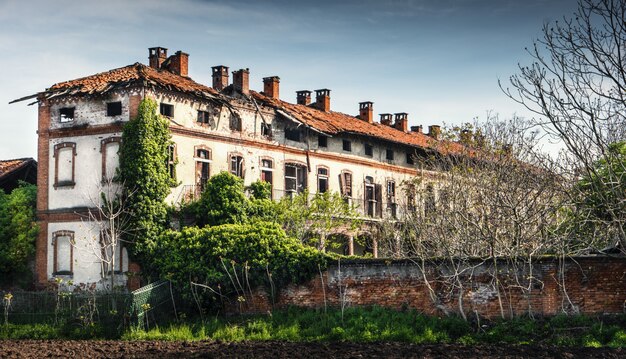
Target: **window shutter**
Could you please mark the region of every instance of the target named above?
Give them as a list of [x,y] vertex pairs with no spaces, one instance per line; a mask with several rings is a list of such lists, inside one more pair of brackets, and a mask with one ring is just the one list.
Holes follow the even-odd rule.
[[375,186],[375,190],[376,210],[376,216],[378,217],[382,217],[382,185],[380,184],[376,184]]

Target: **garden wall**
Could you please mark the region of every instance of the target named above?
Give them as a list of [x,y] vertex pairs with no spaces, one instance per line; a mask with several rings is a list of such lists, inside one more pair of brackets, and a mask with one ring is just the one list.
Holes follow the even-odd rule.
[[626,302],[626,257],[573,257],[562,261],[553,257],[537,259],[530,263],[524,263],[501,260],[486,262],[474,260],[455,266],[445,261],[431,262],[423,266],[413,260],[347,260],[332,264],[326,271],[304,284],[290,285],[271,295],[265,288],[259,288],[247,298],[243,311],[250,313],[269,311],[274,308],[297,306],[320,308],[326,306],[361,306],[376,305],[401,309],[410,308],[432,315],[460,312],[460,307],[466,315],[493,318],[503,315],[507,317],[529,314],[547,316],[560,313],[609,314],[623,313]]

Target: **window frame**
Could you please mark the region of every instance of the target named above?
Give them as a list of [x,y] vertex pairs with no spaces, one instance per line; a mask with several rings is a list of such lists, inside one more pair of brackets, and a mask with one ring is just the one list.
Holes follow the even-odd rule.
[[342,148],[344,152],[352,152],[351,141],[346,139],[343,139],[342,142]]
[[[228,154],[228,169],[229,173],[233,174],[233,175],[242,179],[245,179],[245,160],[244,155],[238,152],[233,152]],[[233,159],[235,159],[237,163],[236,166],[237,167],[234,172],[233,170]],[[240,158],[240,161],[236,160]]]
[[[55,159],[55,169],[54,184],[53,186],[55,189],[59,187],[67,187],[72,188],[76,185],[75,179],[76,157],[76,143],[72,142],[62,142],[54,145],[53,156]],[[63,181],[59,182],[59,152],[64,149],[68,147],[72,149],[72,173],[70,181]]]
[[[287,127],[285,129],[285,139],[290,141],[297,142],[303,142],[302,139],[302,132],[299,128]],[[297,134],[297,140],[296,138],[295,134],[296,136]]]
[[[174,182],[176,181],[177,177],[176,169],[177,159],[177,147],[176,143],[171,143],[173,144],[168,145],[167,152],[166,165],[170,179]],[[173,184],[171,185],[174,187],[177,185]]]
[[[317,168],[316,172],[317,176],[317,193],[325,193],[329,191],[330,189],[330,180],[329,182],[330,175],[330,171],[328,167],[327,166],[319,165]],[[321,180],[325,180],[325,187],[323,191],[321,189],[322,187],[320,186]],[[324,174],[320,174],[321,170],[327,172]]]
[[261,121],[261,136],[266,137],[264,138],[270,139],[273,137],[272,126],[272,125],[263,121],[262,123]]
[[[52,233],[53,259],[53,269],[52,276],[62,276],[64,275],[73,276],[74,272],[73,273],[74,251],[73,252],[75,241],[75,232],[68,230],[60,230]],[[65,271],[58,271],[59,265],[59,256],[58,239],[61,237],[68,237],[69,245],[70,249],[69,258],[70,256],[69,268],[70,268],[69,272]]]
[[168,118],[174,118],[174,105],[172,104],[161,102],[159,107],[159,111],[160,115],[161,115]]
[[[194,176],[195,184],[199,189],[200,194],[206,185],[211,176],[212,153],[212,149],[207,146],[203,145],[194,146],[194,155],[193,155],[195,166],[195,174]],[[207,174],[206,178],[202,177],[202,173],[205,165],[208,166],[207,170]],[[200,152],[204,152],[208,155],[205,157],[200,156]]]
[[[285,193],[286,191],[291,197],[294,193],[297,194],[304,192],[308,187],[307,180],[307,171],[308,167],[306,165],[299,162],[287,161],[284,165]],[[287,167],[293,167],[295,170],[295,176],[287,176]],[[288,179],[293,179],[295,182],[295,189],[289,189],[289,186],[287,185]],[[301,189],[299,189],[299,180],[301,180]]]
[[202,126],[212,126],[213,124],[211,113],[208,111],[199,109],[198,111],[197,109],[197,114],[196,123],[201,125]]

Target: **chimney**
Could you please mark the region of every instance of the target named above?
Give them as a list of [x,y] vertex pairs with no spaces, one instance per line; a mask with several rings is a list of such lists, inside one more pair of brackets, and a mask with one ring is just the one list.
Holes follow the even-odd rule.
[[441,129],[439,125],[432,125],[430,126],[429,127],[429,131],[428,136],[432,137],[433,139],[438,140],[440,139],[441,131]]
[[213,66],[212,69],[213,88],[218,91],[222,91],[226,87],[228,86],[229,72],[229,68],[223,65]]
[[152,47],[154,48],[149,48],[149,66],[155,69],[159,69],[161,68],[161,64],[167,59],[167,49],[162,47]]
[[249,69],[247,68],[245,69],[241,69],[233,72],[233,85],[234,89],[244,95],[249,95]]
[[177,75],[188,77],[188,60],[189,54],[179,51],[177,51],[172,57],[167,60],[167,69],[171,72]]
[[384,114],[380,114],[380,122],[382,125],[391,126],[392,124],[392,114],[388,113],[382,113]]
[[373,102],[368,101],[366,102],[360,102],[359,105],[359,117],[360,119],[369,123],[373,123]]
[[280,78],[277,76],[273,76],[271,77],[267,77],[263,78],[264,88],[263,93],[267,96],[274,99],[279,99],[279,88]]
[[417,125],[419,126],[410,126],[411,132],[418,133],[422,134],[423,132],[423,126],[421,125]]
[[318,89],[320,90],[315,90],[316,94],[316,103],[314,104],[316,108],[320,110],[325,112],[329,112],[330,110],[330,90],[328,89]]
[[297,104],[306,106],[310,104],[311,102],[311,91],[306,90],[302,90],[300,91],[296,91],[297,97]]
[[406,113],[395,113],[395,122],[394,127],[399,130],[405,132],[409,131],[408,130],[408,114]]

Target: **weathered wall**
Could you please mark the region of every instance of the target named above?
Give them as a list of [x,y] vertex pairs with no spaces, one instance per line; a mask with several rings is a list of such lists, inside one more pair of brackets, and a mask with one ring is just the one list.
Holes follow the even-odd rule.
[[447,313],[459,313],[461,306],[466,315],[495,318],[503,315],[507,317],[524,315],[530,312],[534,315],[547,316],[564,312],[592,314],[607,313],[623,313],[626,300],[626,258],[590,257],[581,257],[567,260],[561,264],[557,258],[543,258],[530,265],[513,265],[500,262],[497,269],[499,274],[496,280],[493,276],[495,265],[472,263],[473,270],[469,270],[461,277],[462,291],[450,276],[450,267],[442,263],[426,266],[425,275],[437,298],[434,302],[424,280],[420,266],[409,260],[401,261],[369,260],[342,262],[340,266],[332,265],[327,271],[304,284],[287,286],[281,290],[273,301],[264,289],[259,289],[247,301],[247,312],[262,312],[291,305],[317,308],[327,306],[341,306],[342,300],[349,306],[361,306],[376,305],[395,308],[412,308],[431,315],[441,315]]

